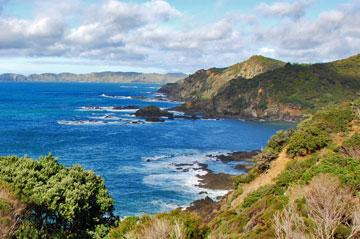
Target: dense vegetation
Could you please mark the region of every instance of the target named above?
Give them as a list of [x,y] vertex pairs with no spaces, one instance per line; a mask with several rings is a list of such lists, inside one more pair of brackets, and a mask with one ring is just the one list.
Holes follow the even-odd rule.
[[[113,202],[105,187],[103,179],[91,172],[85,170],[79,166],[75,166],[67,168],[59,164],[56,159],[50,155],[37,160],[33,160],[29,158],[9,157],[0,157],[0,180],[6,186],[6,190],[10,191],[25,207],[17,217],[17,223],[14,235],[19,238],[101,238],[105,236],[115,219],[112,213],[113,209]],[[12,210],[10,206],[7,210]],[[6,210],[2,210],[4,214]]]
[[[279,132],[271,138],[263,152],[255,157],[256,163],[250,173],[236,178],[234,191],[220,202],[218,207],[214,208],[211,221],[198,221],[194,215],[187,212],[176,211],[171,213],[124,219],[111,234],[111,238],[208,238],[244,238],[251,239],[282,238],[329,238],[360,238],[360,206],[359,202],[360,184],[360,124],[357,105],[343,105],[339,107],[330,107],[320,111],[301,123],[293,130]],[[278,157],[286,157],[287,166],[270,182],[265,183],[243,195],[254,179],[273,172],[271,167]],[[189,232],[166,234],[155,228],[168,228],[167,233],[176,231]],[[191,218],[191,224],[183,223]],[[165,216],[166,219],[158,221]],[[155,237],[149,235],[158,235]]]
[[245,61],[225,68],[211,68],[207,70],[200,70],[186,78],[175,83],[170,83],[164,86],[160,90],[160,92],[168,94],[170,98],[183,101],[205,100],[209,100],[216,95],[219,90],[231,80],[240,77],[248,79],[265,72],[273,70],[284,66],[285,63],[274,59],[261,56],[253,56]]
[[[287,64],[272,68],[255,75],[250,79],[239,74],[222,75],[228,79],[218,79],[212,74],[195,74],[177,84],[168,85],[163,88],[164,92],[169,94],[171,98],[179,99],[191,102],[184,105],[183,108],[190,112],[199,111],[211,116],[234,116],[248,118],[281,119],[291,120],[300,119],[305,115],[312,113],[327,106],[338,104],[345,101],[349,102],[357,98],[360,87],[360,54],[346,59],[330,63],[318,64]],[[211,97],[202,98],[197,96],[206,95],[206,92],[212,92]],[[255,65],[246,65],[250,70]]]

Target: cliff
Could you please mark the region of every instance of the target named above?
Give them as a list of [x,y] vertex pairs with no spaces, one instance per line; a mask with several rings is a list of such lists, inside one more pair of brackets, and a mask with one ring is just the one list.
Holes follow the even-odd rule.
[[[216,70],[212,69],[199,71],[185,79],[175,83],[166,85],[159,90],[169,95],[170,99],[186,101],[181,109],[190,113],[199,112],[208,116],[219,117],[233,117],[274,120],[299,120],[308,114],[326,106],[355,99],[358,95],[360,88],[360,54],[352,57],[334,62],[319,64],[284,64],[279,61],[266,58],[266,63],[254,63],[253,56],[247,61],[223,70]],[[227,72],[238,72],[232,74]],[[234,69],[241,69],[240,72]]]

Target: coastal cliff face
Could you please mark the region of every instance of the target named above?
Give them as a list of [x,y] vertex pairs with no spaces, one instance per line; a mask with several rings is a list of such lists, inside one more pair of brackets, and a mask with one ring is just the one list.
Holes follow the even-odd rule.
[[200,70],[186,78],[175,83],[166,85],[161,90],[162,93],[167,93],[169,97],[178,100],[188,101],[197,100],[207,100],[213,98],[223,86],[227,84],[231,80],[240,77],[247,79],[250,79],[259,74],[276,69],[285,65],[284,62],[261,56],[253,56],[245,61],[226,68],[213,68],[206,70]]
[[160,92],[168,94],[169,98],[186,102],[179,108],[189,113],[200,113],[212,117],[234,117],[273,120],[299,120],[311,113],[325,106],[355,99],[360,91],[360,54],[346,59],[328,63],[308,65],[300,64],[286,64],[273,59],[255,56],[244,62],[225,69],[217,69],[201,70],[185,79],[173,84],[168,84],[161,88]]

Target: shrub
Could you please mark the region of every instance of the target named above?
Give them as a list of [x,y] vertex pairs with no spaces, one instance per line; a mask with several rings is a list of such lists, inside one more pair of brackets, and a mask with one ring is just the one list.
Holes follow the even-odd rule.
[[338,150],[343,153],[353,158],[360,159],[360,135],[359,133],[355,133],[349,138],[344,141],[342,145]]
[[360,149],[360,133],[356,133],[354,134],[349,138],[347,139],[343,142],[343,147],[354,149]]
[[[27,204],[27,210],[29,214],[26,219],[29,223],[32,233],[35,229],[44,235],[55,238],[54,234],[61,234],[61,237],[73,237],[90,238],[91,232],[96,230],[99,225],[111,225],[114,219],[113,212],[113,202],[105,186],[103,179],[92,172],[84,170],[82,167],[78,166],[67,168],[59,164],[56,159],[49,155],[36,161],[28,158],[8,157],[0,157],[0,179],[8,183],[18,198],[23,202]],[[22,232],[29,231],[27,226]]]
[[294,133],[294,129],[290,129],[286,130],[282,130],[278,131],[275,135],[272,136],[268,142],[266,147],[264,151],[268,153],[272,153],[276,154],[280,153],[290,138],[293,133]]
[[207,232],[207,228],[202,226],[200,218],[190,213],[184,212],[180,210],[174,210],[168,213],[158,214],[154,216],[130,217],[122,220],[116,228],[112,229],[109,235],[111,239],[127,239],[131,238],[138,239],[160,239],[164,238],[179,239],[204,239]]
[[310,168],[303,174],[302,179],[303,181],[308,182],[315,176],[319,174],[324,173],[331,174],[336,176],[340,179],[343,184],[355,189],[360,190],[360,161],[356,159],[347,157],[340,155],[336,154],[332,154],[328,155],[317,164]]
[[285,192],[284,191],[282,188],[275,185],[267,185],[261,187],[252,193],[247,196],[242,204],[242,208],[247,208],[251,206],[260,199],[268,195],[281,195]]
[[317,127],[311,126],[304,129],[298,129],[292,136],[289,141],[288,145],[287,152],[290,157],[300,156],[304,156],[317,151],[328,145],[330,141],[330,137],[327,132]]
[[354,114],[351,108],[349,107],[332,107],[318,112],[312,117],[311,122],[310,120],[312,126],[325,130],[330,133],[334,133],[347,131],[349,123],[354,119]]

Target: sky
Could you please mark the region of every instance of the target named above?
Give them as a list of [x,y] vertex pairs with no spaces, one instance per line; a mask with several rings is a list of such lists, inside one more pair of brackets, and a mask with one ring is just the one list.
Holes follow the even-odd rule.
[[9,72],[24,74],[51,72],[57,73],[62,72],[82,73],[103,71],[176,72],[191,73],[199,69],[227,66],[244,60],[255,54],[267,56],[289,62],[309,63],[331,61],[360,53],[360,0],[339,1],[329,0],[297,0],[291,1],[247,0],[64,0],[0,0],[0,73]]

